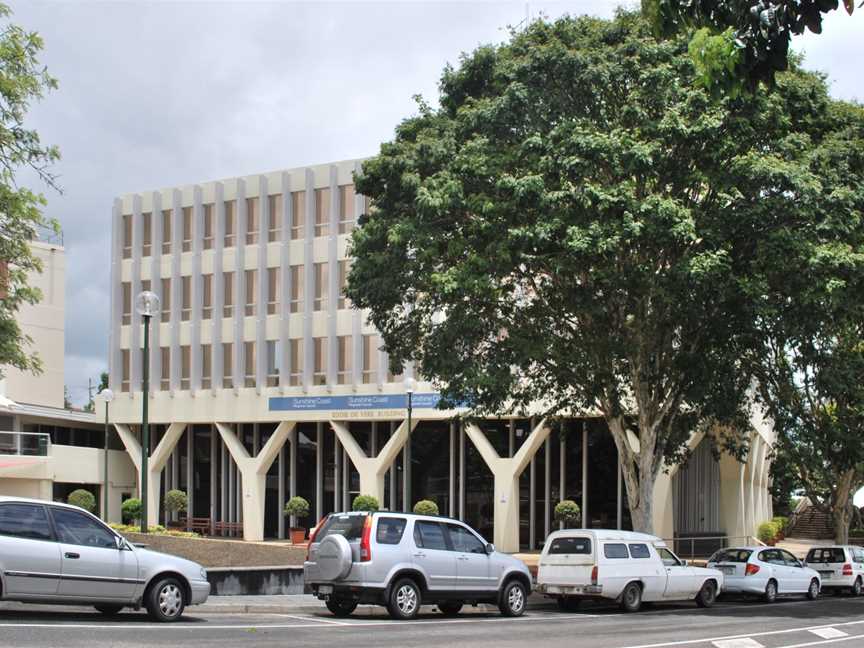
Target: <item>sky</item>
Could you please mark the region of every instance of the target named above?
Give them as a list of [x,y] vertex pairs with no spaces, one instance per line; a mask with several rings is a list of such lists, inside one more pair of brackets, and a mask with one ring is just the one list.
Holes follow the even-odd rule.
[[[579,0],[552,2],[288,2],[6,0],[13,10],[13,22],[40,33],[46,44],[40,59],[61,85],[32,108],[27,125],[38,130],[43,142],[60,146],[62,160],[54,167],[63,194],[29,182],[48,199],[47,214],[61,222],[67,254],[65,372],[72,402],[86,404],[88,381],[107,369],[111,202],[118,195],[375,154],[381,142],[391,139],[395,125],[415,112],[414,94],[434,104],[441,70],[481,44],[506,41],[508,26],[541,15],[554,18],[567,13],[609,17],[621,1]],[[806,35],[795,40],[794,48],[805,53],[806,67],[829,72],[834,97],[864,100],[860,60],[864,15],[863,8],[850,17],[838,10],[827,16],[822,36]]]

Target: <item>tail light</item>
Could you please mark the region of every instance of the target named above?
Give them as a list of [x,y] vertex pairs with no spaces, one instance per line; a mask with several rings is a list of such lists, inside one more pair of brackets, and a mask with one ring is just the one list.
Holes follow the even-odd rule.
[[591,572],[591,584],[593,585],[597,585],[598,581],[598,566],[594,565]]
[[745,570],[745,576],[756,575],[760,570],[759,566],[751,563],[747,563]]
[[842,575],[845,576],[852,576],[853,574],[853,569],[851,564],[848,563],[843,565],[842,570]]
[[360,561],[363,562],[371,561],[371,539],[372,517],[371,515],[367,515],[362,532],[360,546]]
[[315,541],[317,534],[328,516],[325,516],[321,518],[315,527],[310,534],[309,540],[307,544],[307,548],[306,561],[310,561],[310,556],[311,546]]

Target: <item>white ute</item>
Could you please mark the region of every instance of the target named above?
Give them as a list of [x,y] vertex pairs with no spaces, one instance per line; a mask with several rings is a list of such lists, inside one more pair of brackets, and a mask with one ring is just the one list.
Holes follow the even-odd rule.
[[660,538],[647,534],[616,530],[586,529],[571,529],[553,532],[547,539],[540,557],[537,579],[537,591],[556,599],[561,611],[573,611],[582,599],[608,599],[617,601],[625,612],[637,612],[643,601],[695,600],[700,607],[711,607],[723,585],[723,574],[717,570],[689,566],[674,555]]

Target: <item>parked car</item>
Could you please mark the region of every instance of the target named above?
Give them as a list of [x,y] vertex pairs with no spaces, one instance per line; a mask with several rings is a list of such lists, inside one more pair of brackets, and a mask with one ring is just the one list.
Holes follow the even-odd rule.
[[495,603],[505,617],[523,615],[531,587],[531,576],[525,564],[510,556],[498,552],[469,526],[457,520],[435,516],[386,512],[332,513],[320,522],[311,535],[304,570],[305,581],[316,597],[324,601],[334,615],[342,617],[350,615],[360,603],[383,605],[394,619],[411,619],[416,617],[422,605],[434,604],[447,616],[457,615],[464,604]]
[[862,583],[864,583],[864,549],[856,546],[843,546],[815,547],[810,549],[806,557],[805,565],[817,571],[821,578],[821,587],[823,591],[845,591],[854,596],[860,596],[862,592]]
[[556,599],[562,611],[573,611],[582,599],[607,599],[617,601],[625,612],[637,612],[643,602],[654,601],[695,600],[700,607],[712,607],[723,584],[723,575],[717,570],[688,566],[687,562],[679,559],[660,538],[647,534],[617,530],[569,529],[554,532],[547,538],[539,560],[537,583],[537,591]]
[[205,603],[211,589],[205,569],[195,562],[134,546],[95,517],[81,508],[54,502],[0,496],[0,599],[37,603],[91,605],[104,614],[113,616],[126,607],[137,609],[143,606],[154,620],[168,622],[179,620],[186,606]]
[[722,549],[715,553],[708,561],[708,566],[718,569],[724,573],[723,592],[759,595],[767,602],[774,602],[779,595],[804,594],[812,601],[818,597],[821,587],[821,578],[819,573],[807,567],[791,553],[779,547],[751,546]]

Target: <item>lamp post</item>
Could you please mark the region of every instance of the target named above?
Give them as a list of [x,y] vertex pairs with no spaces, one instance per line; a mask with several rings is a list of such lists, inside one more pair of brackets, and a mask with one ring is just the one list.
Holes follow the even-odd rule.
[[143,291],[136,297],[136,312],[141,315],[144,321],[144,337],[142,383],[142,413],[141,446],[142,450],[140,484],[142,508],[141,521],[141,533],[147,533],[148,529],[148,466],[150,441],[149,436],[148,406],[149,400],[149,339],[150,319],[159,309],[160,302],[159,298],[155,293],[148,291]]
[[103,477],[103,521],[108,522],[109,492],[109,405],[114,396],[112,389],[104,388],[99,394],[100,398],[104,401],[105,405],[104,436],[104,454]]
[[411,430],[412,408],[412,399],[414,390],[415,382],[413,378],[409,378],[405,380],[405,389],[407,397],[407,418],[408,434],[403,454],[403,493],[404,507],[406,512],[411,511],[411,481],[412,477],[411,462]]

